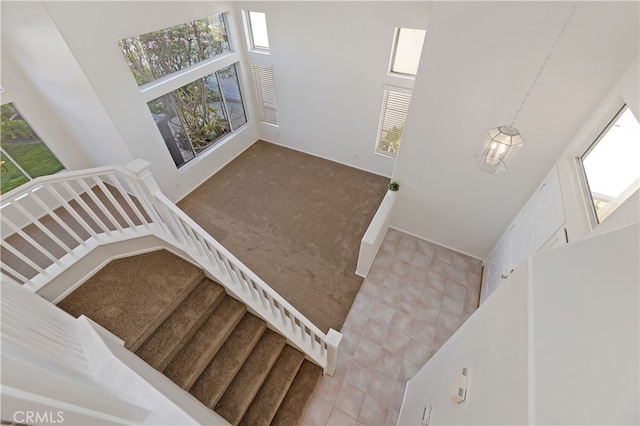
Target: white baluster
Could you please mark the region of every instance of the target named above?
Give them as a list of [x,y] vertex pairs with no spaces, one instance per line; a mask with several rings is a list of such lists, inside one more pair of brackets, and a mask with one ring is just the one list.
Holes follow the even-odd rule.
[[[90,187],[83,179],[77,181],[84,191],[82,195],[86,194],[93,201],[100,212],[104,214],[113,227],[117,230],[121,232],[124,230],[118,221],[111,212],[106,206],[99,198],[96,194],[94,188]],[[92,208],[85,203],[83,207],[89,211],[94,212]],[[107,226],[110,231],[111,227]],[[79,198],[81,199],[81,195]],[[107,223],[103,221],[106,224]]]
[[[116,189],[122,198],[127,204],[140,223],[146,227],[148,227],[147,221],[137,205],[133,202],[132,197],[123,187],[118,178],[112,173],[106,176],[110,185]],[[133,223],[132,226],[136,226]]]
[[129,226],[134,229],[135,225],[127,213],[125,212],[120,203],[113,195],[111,191],[105,185],[102,179],[101,179],[94,175],[93,180],[96,183],[103,193],[116,209],[119,214]]
[[[102,231],[108,235],[111,235],[111,231],[107,225],[103,222],[87,204],[77,192],[66,182],[61,182],[62,187],[67,191],[78,204],[84,212],[88,214],[91,219],[102,229]],[[78,181],[81,183],[84,181],[80,180]]]

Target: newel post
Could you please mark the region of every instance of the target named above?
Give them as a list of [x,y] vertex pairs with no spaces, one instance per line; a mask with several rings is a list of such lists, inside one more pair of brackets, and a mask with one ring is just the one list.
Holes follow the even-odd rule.
[[161,193],[161,189],[155,180],[149,168],[150,164],[148,161],[141,159],[135,159],[126,165],[125,168],[137,176],[144,197],[149,205],[151,217],[156,216],[158,221],[157,225],[179,241],[184,243],[184,238],[177,229],[174,219],[164,205],[156,200],[155,193]]
[[135,159],[126,165],[125,168],[130,171],[134,173],[144,184],[150,193],[150,194],[154,194],[156,192],[161,190],[157,183],[153,177],[151,172],[149,168],[150,164],[148,161],[141,159]]
[[341,333],[333,329],[329,329],[325,340],[327,347],[327,363],[322,374],[326,375],[333,376],[335,372],[337,365],[337,361],[338,347],[343,336]]

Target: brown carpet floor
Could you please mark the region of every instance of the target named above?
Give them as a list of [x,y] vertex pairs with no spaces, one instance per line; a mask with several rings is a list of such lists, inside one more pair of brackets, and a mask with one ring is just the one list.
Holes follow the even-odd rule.
[[164,249],[110,262],[60,303],[60,307],[75,316],[85,314],[124,340],[127,347],[150,365],[234,425],[269,425],[275,416],[286,420],[289,426],[300,424],[305,408],[322,373],[322,368],[305,359],[304,354],[286,343],[286,339],[268,328],[264,321],[248,312],[244,304],[226,294],[222,286],[204,277],[201,270]]
[[360,241],[387,190],[388,178],[383,177],[259,140],[246,151],[181,201],[178,205],[224,246],[322,330],[326,332],[330,328],[340,330],[363,280],[355,274]]
[[74,316],[85,315],[125,341],[126,347],[134,351],[149,336],[175,307],[193,288],[204,277],[200,269],[164,250],[152,252],[115,260],[109,263],[59,303],[59,307]]

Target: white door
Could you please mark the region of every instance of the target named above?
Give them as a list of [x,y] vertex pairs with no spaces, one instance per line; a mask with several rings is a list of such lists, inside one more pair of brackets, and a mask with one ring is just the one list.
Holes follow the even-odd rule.
[[507,230],[484,263],[486,273],[483,276],[481,303],[529,256],[536,252],[559,244],[566,243],[563,226],[566,220],[558,171],[555,169],[528,202],[525,208],[519,215],[511,227]]

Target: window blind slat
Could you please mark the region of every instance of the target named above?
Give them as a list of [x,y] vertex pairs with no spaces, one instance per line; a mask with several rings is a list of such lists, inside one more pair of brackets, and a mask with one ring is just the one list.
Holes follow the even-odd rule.
[[396,157],[402,135],[411,98],[411,95],[407,93],[396,92],[392,90],[385,89],[383,97],[382,107],[377,135],[376,146],[376,152]]
[[251,65],[254,87],[258,103],[260,119],[262,121],[273,124],[278,125],[277,110],[272,68],[271,66],[253,64]]

